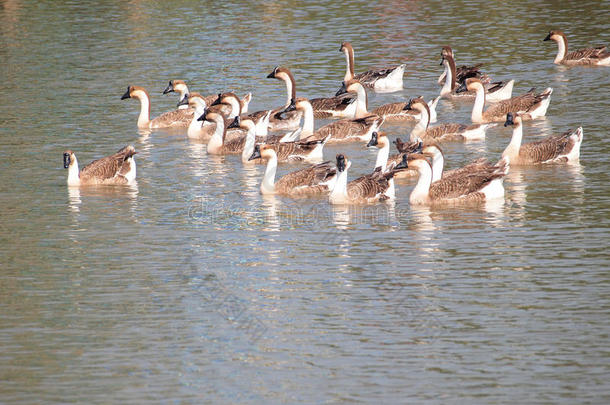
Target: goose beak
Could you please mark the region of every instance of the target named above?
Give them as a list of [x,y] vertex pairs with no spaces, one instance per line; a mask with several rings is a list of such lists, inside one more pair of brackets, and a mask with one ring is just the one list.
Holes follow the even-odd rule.
[[248,161],[253,160],[259,158],[261,158],[260,147],[259,145],[256,145],[254,150],[252,154],[249,158]]
[[188,99],[189,95],[187,94],[185,94],[183,98],[178,102],[177,106],[179,107],[184,105],[188,105]]
[[222,103],[221,101],[221,97],[222,95],[223,94],[219,93],[217,98],[215,100],[211,105],[218,105]]
[[510,125],[514,125],[514,118],[512,113],[508,113],[507,116],[507,118],[504,124],[504,127],[506,127]]
[[173,85],[174,84],[170,81],[168,86],[165,89],[162,94],[167,94],[174,91]]
[[342,172],[344,171],[346,166],[345,162],[345,158],[344,155],[340,154],[339,153],[336,157],[336,164],[338,172]]
[[367,143],[366,147],[377,146],[378,144],[378,134],[377,132],[373,132],[371,138],[371,140]]
[[276,74],[277,70],[279,67],[280,66],[276,66],[271,73],[266,76],[266,78],[276,78]]
[[344,81],[343,83],[342,81],[342,85],[340,89],[336,92],[335,96],[339,96],[343,94],[347,93],[347,87]]
[[240,125],[240,117],[238,116],[236,116],[232,122],[228,125],[227,129],[234,128],[238,128]]
[[400,163],[394,167],[395,170],[408,168],[407,158],[407,154],[404,154]]
[[209,111],[210,110],[206,108],[203,113],[197,120],[198,121],[202,121],[206,120],[207,115]]
[[71,159],[70,158],[70,154],[66,153],[63,154],[64,167],[65,169],[69,168],[70,163]]
[[551,40],[551,34],[549,33],[544,39],[543,41],[547,41]]
[[458,93],[467,92],[468,90],[466,84],[466,82],[464,82],[456,89],[456,93]]
[[130,93],[130,88],[128,87],[126,92],[122,95],[121,100],[128,99],[126,98],[131,98]]
[[423,142],[421,141],[420,140],[415,151],[415,153],[421,153],[423,149]]
[[439,64],[441,66],[442,66],[445,59],[444,56],[442,56],[441,61]]
[[412,107],[412,99],[410,99],[408,103],[407,103],[403,109],[403,110],[407,110],[408,111],[413,110]]

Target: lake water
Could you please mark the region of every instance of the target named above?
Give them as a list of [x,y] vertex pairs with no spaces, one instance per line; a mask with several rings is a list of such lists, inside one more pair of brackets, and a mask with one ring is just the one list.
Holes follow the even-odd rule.
[[[609,198],[610,68],[565,68],[552,65],[557,45],[542,41],[550,29],[564,29],[573,48],[610,43],[610,1],[551,2],[446,1],[324,2],[74,1],[52,2],[5,0],[0,3],[0,199],[0,397],[2,402],[173,403],[610,403],[610,351]],[[391,63],[407,62],[404,92],[369,96],[370,107],[419,95],[428,99],[437,94],[441,45],[453,46],[458,64],[481,62],[494,79],[516,79],[514,94],[549,86],[555,89],[546,119],[524,124],[526,142],[579,126],[585,128],[580,165],[512,168],[505,181],[506,201],[495,206],[430,210],[410,207],[407,199],[414,180],[399,180],[395,204],[332,208],[325,199],[262,198],[258,190],[264,167],[244,167],[237,156],[213,157],[178,131],[139,132],[135,126],[140,105],[134,100],[119,100],[128,85],[142,85],[151,92],[153,116],[174,108],[178,97],[160,95],[170,79],[186,79],[191,89],[206,94],[222,91],[253,92],[251,111],[283,105],[286,97],[282,82],[265,78],[278,63],[293,70],[301,97],[329,96],[338,89],[346,63],[338,48],[342,40],[350,40],[356,51],[356,72]],[[68,189],[61,152],[74,149],[82,165],[128,144],[137,148],[138,186]],[[482,155],[496,161],[511,137],[511,128],[490,128],[484,142],[446,145],[447,166],[456,167]],[[324,148],[327,159],[342,151],[354,159],[350,179],[371,171],[376,153],[357,143]],[[440,101],[439,121],[469,122],[471,103]],[[410,125],[384,127],[391,138],[407,136]],[[300,166],[284,165],[280,175]]]

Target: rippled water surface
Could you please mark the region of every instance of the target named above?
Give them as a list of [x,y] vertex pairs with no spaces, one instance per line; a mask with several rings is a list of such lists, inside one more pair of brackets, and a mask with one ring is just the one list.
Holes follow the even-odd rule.
[[[565,68],[552,65],[556,44],[542,41],[551,27],[565,30],[573,47],[610,44],[610,1],[499,1],[273,2],[143,1],[57,2],[0,0],[0,238],[0,394],[3,402],[32,402],[355,403],[609,403],[609,198],[610,68]],[[506,202],[490,206],[431,210],[408,206],[413,180],[398,181],[396,204],[332,208],[325,199],[262,198],[257,190],[264,168],[243,166],[238,156],[210,157],[202,144],[191,142],[180,131],[137,132],[138,102],[120,99],[127,85],[142,85],[151,92],[153,116],[174,108],[178,97],[160,95],[170,79],[186,79],[191,89],[206,94],[229,90],[254,93],[251,111],[283,105],[285,93],[282,83],[265,78],[276,64],[292,68],[300,97],[326,96],[336,92],[344,73],[342,40],[350,40],[356,49],[356,70],[400,62],[407,63],[404,92],[368,96],[371,107],[421,94],[427,99],[437,94],[441,45],[452,44],[458,64],[482,62],[495,79],[516,79],[515,95],[535,86],[555,89],[546,119],[524,124],[526,141],[583,125],[584,135],[580,165],[512,168],[505,182]],[[137,148],[138,186],[67,189],[61,152],[74,149],[82,165],[130,143]],[[446,145],[447,166],[456,167],[482,155],[496,160],[510,139],[511,128],[490,128],[484,142]],[[342,151],[354,161],[350,177],[371,171],[376,152],[358,144],[326,147],[325,158]],[[469,122],[471,103],[441,101],[438,120]],[[385,126],[391,139],[408,134],[410,125]],[[280,166],[281,175],[299,166]]]

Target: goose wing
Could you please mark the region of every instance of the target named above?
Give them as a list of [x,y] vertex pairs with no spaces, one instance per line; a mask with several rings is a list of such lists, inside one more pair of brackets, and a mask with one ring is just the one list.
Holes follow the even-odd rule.
[[419,141],[409,142],[404,142],[399,138],[397,138],[394,142],[398,151],[402,153],[415,153],[415,151],[419,149],[421,145]]
[[523,113],[528,111],[533,107],[537,106],[542,100],[549,96],[549,92],[544,92],[537,95],[535,93],[535,88],[532,88],[526,93],[522,95],[498,102],[489,107],[483,114],[484,117],[505,117],[510,112],[514,112]]
[[126,166],[125,161],[136,153],[133,146],[126,146],[118,151],[114,154],[94,161],[83,167],[81,171],[81,176],[91,178],[95,178],[101,181],[115,177],[118,173],[120,175],[129,172],[129,167],[122,168]]
[[454,176],[463,176],[470,173],[480,170],[487,167],[493,167],[486,158],[480,158],[460,168],[449,170],[443,171],[443,178],[448,178]]
[[598,47],[586,48],[567,53],[564,59],[569,60],[592,59],[601,59],[606,57],[610,55],[610,53],[605,52],[606,50],[606,46],[602,46]]
[[276,152],[279,161],[298,160],[303,160],[303,157],[307,155],[312,151],[320,144],[321,140],[303,140],[305,141],[289,142],[277,143],[269,144]]
[[342,111],[346,109],[349,105],[356,101],[356,95],[351,93],[347,93],[339,96],[327,98],[320,98],[310,99],[310,102],[314,111],[314,118],[328,118],[333,116],[333,112],[338,111]]
[[486,185],[493,180],[505,176],[506,171],[504,167],[496,166],[482,167],[478,170],[461,175],[456,175],[448,177],[444,177],[437,181],[431,184],[429,193],[431,198],[440,200],[445,199],[460,198],[479,191]]
[[452,135],[456,135],[466,130],[468,126],[463,124],[449,123],[441,124],[433,127],[429,127],[424,133],[422,137],[425,138],[439,139],[445,136]]
[[538,141],[531,142],[521,145],[519,152],[519,157],[535,163],[536,162],[543,162],[554,159],[559,156],[571,150],[575,145],[575,139],[571,137],[572,131],[570,130],[559,136],[550,136]]
[[360,200],[358,199],[367,200],[378,199],[389,187],[388,178],[392,178],[393,174],[388,177],[381,172],[381,168],[376,168],[374,172],[370,174],[362,176],[354,180],[350,181],[347,185],[347,193],[349,198],[353,200]]
[[281,178],[276,183],[276,188],[280,188],[292,189],[302,187],[312,187],[321,185],[329,180],[336,175],[336,168],[328,161],[304,169],[289,173]]
[[392,115],[410,115],[414,117],[419,113],[414,110],[405,110],[405,106],[407,105],[407,102],[399,102],[397,103],[392,103],[383,105],[374,109],[371,113],[382,117]]
[[371,70],[355,75],[354,78],[364,85],[366,86],[370,86],[374,85],[375,81],[386,77],[390,75],[395,69],[400,66],[394,66],[392,67],[388,67],[379,69],[375,69]]

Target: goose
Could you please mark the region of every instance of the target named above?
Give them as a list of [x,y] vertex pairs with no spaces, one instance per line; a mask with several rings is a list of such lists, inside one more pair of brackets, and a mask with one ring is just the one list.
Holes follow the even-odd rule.
[[580,148],[583,138],[583,130],[581,126],[574,131],[568,131],[561,135],[557,136],[549,136],[538,141],[522,144],[523,131],[521,114],[508,112],[504,126],[513,125],[513,132],[511,140],[501,156],[509,158],[512,165],[528,165],[546,163],[571,163],[579,161]]
[[455,176],[464,176],[482,170],[487,170],[495,166],[488,162],[487,158],[479,158],[464,166],[463,167],[450,170],[444,170],[444,155],[440,146],[434,142],[423,146],[420,151],[424,155],[429,156],[433,159],[431,163],[432,169],[432,184],[442,178],[445,179]]
[[594,48],[583,48],[573,52],[567,53],[568,47],[568,41],[566,36],[562,31],[556,30],[551,30],[543,41],[547,41],[551,40],[557,43],[558,47],[558,52],[554,60],[554,64],[561,64],[570,66],[577,65],[585,65],[610,66],[610,52],[606,52],[606,46],[601,46]]
[[485,103],[485,93],[483,85],[479,79],[475,78],[469,78],[455,91],[458,93],[466,91],[476,91],[476,96],[471,116],[472,123],[504,122],[507,112],[518,112],[522,114],[522,119],[536,119],[545,115],[551,99],[551,95],[553,91],[550,87],[546,89],[541,93],[536,95],[533,89],[522,95],[498,102],[483,111],[483,107]]
[[346,72],[344,78],[344,83],[353,79],[357,80],[365,86],[372,89],[377,92],[391,92],[398,91],[403,89],[403,80],[405,64],[388,68],[376,70],[371,70],[354,76],[354,51],[352,45],[348,42],[342,42],[340,51],[344,53],[346,58]]
[[336,169],[327,161],[288,174],[275,181],[278,161],[276,151],[269,145],[256,145],[252,154],[249,160],[260,159],[267,159],[267,165],[263,179],[260,188],[261,194],[279,194],[295,196],[304,195],[326,194],[333,187],[336,180]]
[[252,114],[241,114],[241,106],[240,99],[233,92],[227,92],[225,93],[219,94],[217,98],[212,105],[217,105],[224,106],[223,109],[227,114],[227,119],[234,119],[239,116],[254,122],[256,127],[256,134],[260,136],[267,136],[270,122],[270,118],[272,111],[270,110],[262,111],[266,114],[260,114],[256,113]]
[[207,153],[217,155],[242,153],[246,142],[246,138],[245,136],[227,140],[227,125],[224,117],[221,113],[212,111],[210,109],[206,109],[202,115],[197,119],[201,121],[206,120],[215,123],[215,127],[213,135],[210,138],[207,145]]
[[[480,79],[484,84],[488,84],[491,82],[491,78],[486,74],[481,72],[480,67],[484,64],[480,63],[472,66],[464,65],[456,67],[456,71],[454,76],[457,82],[461,84],[466,78],[472,77],[476,77]],[[449,55],[455,63],[455,54],[450,46],[443,46],[441,52],[441,56]],[[445,70],[441,74],[438,79],[438,84],[442,87],[446,82],[446,76],[448,72],[448,67],[449,66],[445,65]]]
[[419,138],[426,142],[432,140],[439,142],[450,141],[466,141],[483,139],[488,128],[497,124],[474,124],[468,125],[453,123],[446,123],[437,125],[433,127],[429,127],[430,119],[430,114],[428,104],[420,97],[410,100],[404,109],[411,110],[417,110],[420,114],[420,119],[411,132],[409,141],[414,142]]
[[323,139],[311,139],[307,138],[303,140],[291,142],[264,143],[274,149],[280,162],[294,162],[311,161],[309,162],[321,161],[323,157],[323,148],[329,139],[330,135]]
[[66,150],[63,154],[64,168],[68,169],[67,185],[71,186],[77,186],[107,184],[130,184],[134,182],[136,177],[136,164],[133,156],[137,153],[132,145],[124,147],[112,155],[95,160],[79,170],[78,163],[76,156],[71,150]]
[[[368,99],[366,91],[360,82],[356,80],[352,80],[348,82],[343,82],[342,88],[336,94],[341,94],[347,92],[356,94],[356,105],[355,118],[361,118],[365,116],[373,114],[389,120],[393,122],[406,121],[416,121],[419,117],[417,111],[409,111],[404,108],[408,102],[402,102],[387,104],[378,107],[369,113],[368,110]],[[438,97],[428,102],[431,122],[436,122],[437,116],[436,111],[436,107],[440,98]]]
[[508,172],[509,166],[507,158],[503,158],[491,169],[445,178],[432,182],[433,174],[432,167],[424,154],[415,154],[405,155],[407,167],[415,168],[419,175],[418,181],[411,193],[409,199],[411,205],[458,204],[472,202],[483,202],[491,200],[504,198],[503,178]]
[[181,80],[170,80],[168,86],[164,89],[163,94],[168,94],[172,92],[178,92],[179,96],[178,113],[179,117],[177,120],[181,122],[173,126],[188,127],[192,119],[194,114],[194,110],[187,105],[180,104],[180,102],[185,96],[189,94],[189,90],[187,85],[185,81]]
[[490,83],[487,75],[482,79],[477,67],[462,67],[461,77],[458,73],[451,48],[447,46],[442,48],[441,57],[442,55],[441,65],[445,65],[445,81],[440,93],[441,98],[458,98],[462,99],[471,98],[475,98],[476,94],[473,92],[463,92],[457,93],[456,90],[467,78],[476,77],[483,83],[486,94],[486,101],[491,102],[495,102],[512,98],[511,97],[514,84],[514,79],[507,82],[498,82]]
[[[371,139],[367,144],[367,147],[375,146],[379,149],[376,160],[375,168],[380,167],[383,172],[391,170],[399,164],[401,163],[405,154],[410,153],[420,152],[423,144],[421,140],[419,140],[408,145],[402,143],[401,139],[396,139],[403,149],[396,154],[390,155],[390,143],[385,133],[381,132],[373,132]],[[394,178],[404,178],[411,177],[417,174],[415,170],[410,170],[406,168],[403,170],[397,171],[394,176]]]
[[294,77],[289,69],[284,67],[276,66],[273,70],[266,78],[273,78],[281,80],[285,82],[287,93],[287,103],[282,107],[278,108],[273,111],[269,124],[271,131],[288,130],[294,130],[300,125],[301,115],[298,111],[293,112],[289,114],[285,114],[280,117],[278,113],[290,104],[291,100],[296,99],[296,83]]
[[150,117],[150,99],[147,91],[143,87],[137,86],[128,86],[127,90],[120,99],[137,98],[140,102],[141,108],[137,123],[138,128],[143,129],[153,129],[175,127],[179,127],[184,126],[183,118],[184,119],[182,110],[176,110],[167,112],[151,120]]
[[336,156],[336,163],[338,174],[335,184],[330,194],[329,198],[330,204],[364,204],[395,199],[395,189],[393,179],[396,172],[406,167],[404,160],[392,170],[383,173],[380,167],[376,168],[373,173],[361,177],[347,183],[347,172],[351,165],[351,161],[346,158],[342,153]]
[[365,114],[362,118],[350,119],[344,119],[330,123],[321,127],[314,132],[314,119],[313,108],[310,102],[304,98],[299,98],[293,102],[284,110],[289,112],[296,109],[303,113],[303,126],[299,136],[302,141],[309,140],[320,140],[330,138],[328,142],[333,143],[357,140],[368,142],[373,132],[378,130],[384,119],[375,115]]

